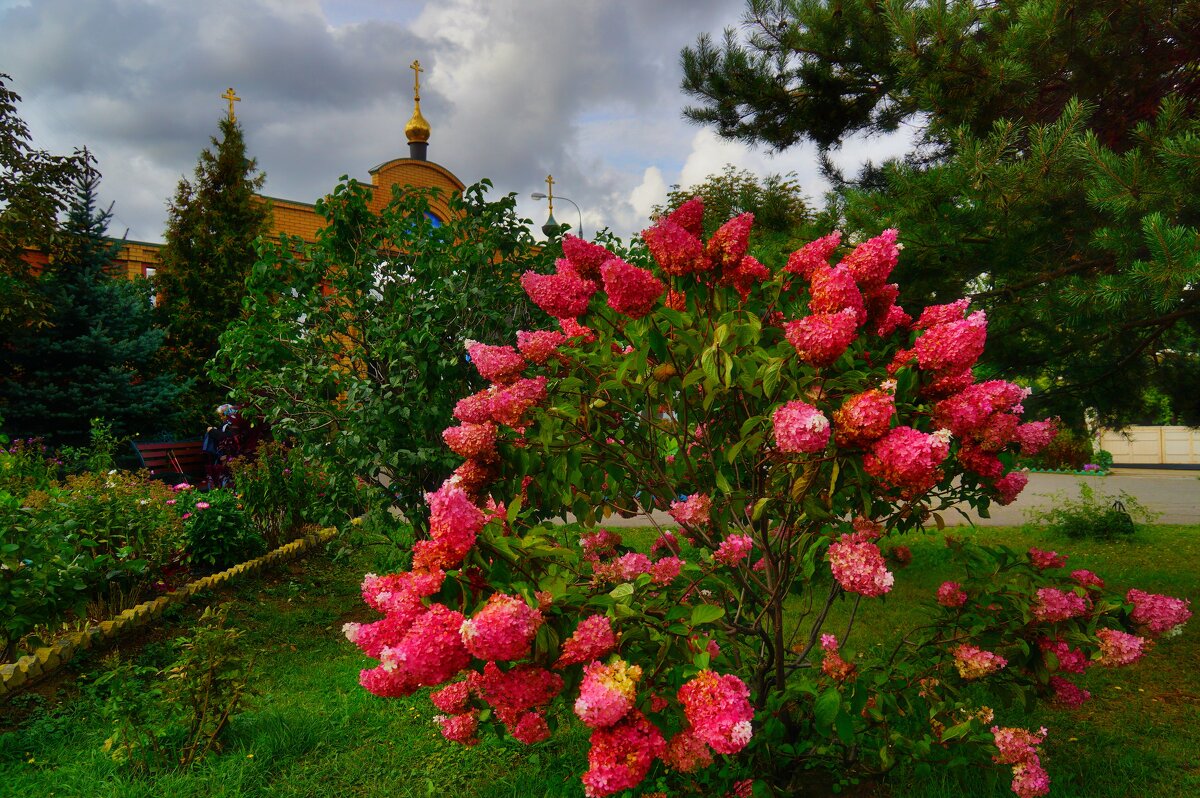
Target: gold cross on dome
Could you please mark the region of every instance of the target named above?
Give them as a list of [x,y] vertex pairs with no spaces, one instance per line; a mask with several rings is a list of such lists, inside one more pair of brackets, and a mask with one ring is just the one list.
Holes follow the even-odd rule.
[[419,60],[414,60],[410,66],[410,67],[414,72],[414,96],[415,100],[419,101],[419,74],[425,70],[420,65]]
[[234,103],[241,101],[241,98],[236,95],[233,88],[229,87],[226,93],[222,94],[221,97],[227,99],[229,107],[228,110],[228,117],[230,122],[236,122],[236,117],[234,109]]
[[553,212],[553,185],[555,181],[551,175],[547,175],[545,182],[547,183],[548,191],[547,190],[548,198],[548,205],[550,216]]

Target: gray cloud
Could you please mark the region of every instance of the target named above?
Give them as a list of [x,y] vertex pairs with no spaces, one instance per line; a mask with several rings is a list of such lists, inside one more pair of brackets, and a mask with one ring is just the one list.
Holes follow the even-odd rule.
[[86,144],[100,161],[103,199],[116,201],[114,233],[128,226],[134,239],[161,240],[166,205],[180,176],[189,174],[226,108],[219,94],[232,85],[243,99],[237,109],[252,154],[267,175],[266,193],[310,202],[331,189],[341,174],[364,178],[374,165],[407,153],[402,129],[411,112],[411,60],[419,58],[428,71],[422,77],[422,110],[433,126],[429,155],[468,182],[490,176],[499,191],[522,193],[521,210],[541,223],[545,206],[527,198],[552,171],[559,191],[583,207],[587,231],[606,224],[624,236],[641,228],[654,195],[681,177],[719,170],[727,159],[761,172],[797,170],[807,183],[814,172],[811,153],[798,151],[773,159],[737,145],[717,146],[682,120],[678,52],[701,32],[714,32],[737,20],[742,4],[728,0],[664,0],[655,3],[545,0],[390,0],[211,0],[181,3],[170,0],[43,0],[25,5],[0,0],[0,48],[37,146],[61,152]]

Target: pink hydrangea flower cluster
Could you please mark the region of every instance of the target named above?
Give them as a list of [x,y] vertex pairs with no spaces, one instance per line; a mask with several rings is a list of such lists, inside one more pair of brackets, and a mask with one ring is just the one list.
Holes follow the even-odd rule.
[[1136,589],[1130,589],[1126,595],[1126,602],[1135,605],[1130,617],[1133,622],[1147,631],[1153,636],[1171,637],[1180,634],[1183,626],[1192,614],[1189,608],[1190,602],[1163,595],[1152,594]]
[[652,564],[649,571],[653,585],[666,586],[679,577],[685,561],[673,555],[660,558]]
[[1069,673],[1081,674],[1085,672],[1091,663],[1087,654],[1081,649],[1072,649],[1068,643],[1061,639],[1052,639],[1043,637],[1038,640],[1039,650],[1053,654],[1057,662],[1057,670]]
[[1037,590],[1036,594],[1037,598],[1032,608],[1033,615],[1039,620],[1045,622],[1061,622],[1071,618],[1085,616],[1089,611],[1089,605],[1086,599],[1074,592],[1064,591],[1055,588],[1045,587]]
[[450,483],[446,483],[438,491],[425,495],[430,509],[430,539],[417,542],[414,546],[414,563],[419,570],[433,570],[453,567],[461,563],[467,552],[474,546],[476,538],[484,523],[483,512],[474,505],[465,491]]
[[941,477],[940,467],[949,453],[949,433],[943,430],[932,434],[923,433],[908,426],[899,426],[892,429],[872,446],[870,453],[864,459],[864,468],[868,473],[888,486],[900,489],[903,495],[915,495],[926,491],[933,487]]
[[1104,588],[1105,584],[1104,580],[1096,574],[1086,569],[1078,569],[1071,572],[1071,576],[1077,583],[1086,588],[1096,588],[1100,589]]
[[739,678],[731,674],[719,675],[710,670],[705,670],[680,687],[677,696],[683,707],[686,718],[696,736],[720,754],[733,754],[742,750],[750,740],[752,733],[753,708],[749,701],[749,690]]
[[454,410],[454,417],[466,423],[481,423],[492,422],[518,428],[525,413],[546,399],[547,378],[543,375],[533,378],[519,379],[507,385],[492,387],[458,401]]
[[831,430],[829,420],[816,408],[805,402],[798,400],[793,400],[777,408],[773,415],[773,423],[776,442],[780,451],[790,453],[811,453],[823,451],[829,441]]
[[713,761],[712,751],[706,743],[695,735],[690,729],[685,729],[671,738],[662,757],[664,762],[673,769],[685,773],[694,773],[711,765]]
[[967,594],[956,581],[946,581],[941,584],[937,591],[937,600],[940,605],[949,608],[955,608],[963,606],[966,602],[968,598]]
[[742,534],[740,535],[730,535],[723,540],[713,556],[716,561],[730,567],[735,567],[749,556],[754,544],[752,538],[748,535]]
[[833,575],[845,591],[871,597],[878,597],[890,591],[894,582],[894,576],[887,568],[883,557],[877,545],[863,532],[843,534],[839,540],[830,545],[828,555]]
[[672,518],[683,527],[700,528],[709,525],[712,503],[711,497],[706,494],[695,493],[689,496],[683,501],[678,501],[671,503],[669,512]]
[[737,266],[746,254],[751,230],[755,214],[747,212],[732,218],[716,230],[707,242],[705,253],[714,265],[725,269]]
[[1067,555],[1061,555],[1054,551],[1042,550],[1032,546],[1027,553],[1033,566],[1040,570],[1063,567],[1068,559]]
[[819,267],[827,267],[829,259],[840,245],[842,235],[838,230],[830,234],[810,242],[791,254],[785,267],[785,271],[807,278]]
[[551,330],[536,330],[534,331],[518,331],[516,335],[518,352],[530,363],[543,364],[558,353],[559,348],[565,344],[567,340],[566,335],[559,331]]
[[862,294],[853,276],[847,268],[843,266],[832,268],[822,265],[810,272],[810,297],[808,305],[810,313],[836,314],[848,310],[853,312],[857,327],[866,321],[867,313]]
[[857,246],[839,265],[845,267],[853,276],[859,285],[865,289],[880,287],[884,285],[898,261],[900,246],[897,242],[899,232],[893,228],[888,228],[878,235]]
[[530,271],[525,272],[521,278],[521,284],[526,293],[535,304],[544,311],[555,318],[576,318],[586,312],[592,296],[598,289],[597,283],[580,275],[567,259],[559,259],[556,263],[557,270],[555,274],[543,275]]
[[1002,505],[1011,504],[1023,490],[1028,483],[1028,476],[1020,471],[1011,471],[995,481],[993,486],[997,493],[997,502]]
[[1003,669],[1007,664],[1007,660],[1003,657],[969,644],[961,644],[954,649],[953,653],[955,665],[961,677],[969,680],[982,678]]
[[458,715],[438,715],[434,717],[434,722],[438,725],[443,736],[448,740],[462,744],[469,747],[476,745],[479,741],[476,735],[478,727],[478,715],[474,712],[466,712]]
[[990,728],[1000,754],[994,758],[997,763],[1011,765],[1013,769],[1012,789],[1019,798],[1038,798],[1049,793],[1050,779],[1040,762],[1038,746],[1044,741],[1047,732],[1044,727],[1035,734],[1023,729],[994,727]]
[[1055,438],[1058,430],[1058,424],[1052,419],[1030,422],[1022,424],[1017,428],[1016,437],[1024,455],[1032,456],[1038,453]]
[[415,619],[404,637],[393,645],[384,647],[380,653],[380,668],[411,685],[414,690],[418,687],[437,685],[449,680],[468,665],[471,659],[458,634],[464,618],[461,614],[440,604],[434,604],[426,612]]
[[589,766],[582,779],[587,798],[601,798],[636,786],[643,781],[656,758],[660,758],[665,752],[666,742],[659,730],[637,710],[633,710],[621,721],[609,727],[595,729],[591,734],[588,761]]
[[463,424],[445,429],[442,434],[443,439],[449,448],[461,457],[489,459],[495,455],[498,429],[491,421],[478,424]]
[[822,672],[836,681],[843,682],[853,678],[855,674],[855,665],[843,659],[838,652],[839,646],[836,636],[829,634],[822,634],[820,638],[821,647],[824,653],[821,665]]
[[609,664],[595,661],[585,667],[579,695],[574,705],[575,714],[590,728],[601,728],[611,726],[621,720],[633,707],[636,695],[636,685],[642,674],[642,669],[617,658]]
[[882,437],[889,431],[895,412],[895,400],[893,395],[877,388],[848,397],[834,414],[835,440],[840,447],[866,447]]
[[986,336],[986,316],[984,311],[977,311],[964,319],[958,319],[928,327],[916,341],[913,351],[921,369],[932,372],[957,373],[974,365],[983,352]]
[[579,541],[584,554],[585,559],[594,562],[613,555],[622,542],[621,534],[605,529],[598,529],[581,536]]
[[648,270],[632,265],[621,259],[613,257],[601,266],[601,273],[609,307],[632,318],[641,318],[651,311],[666,289],[666,285]]
[[1053,692],[1055,703],[1067,708],[1077,708],[1090,699],[1091,695],[1089,691],[1083,689],[1066,679],[1058,676],[1052,676],[1049,680],[1049,686]]
[[1096,636],[1100,646],[1100,653],[1099,664],[1108,667],[1118,667],[1131,664],[1141,658],[1145,652],[1146,642],[1144,638],[1109,628],[1104,628],[1097,631]]
[[489,345],[467,340],[465,347],[472,363],[484,379],[497,384],[507,384],[518,378],[526,366],[526,361],[517,350],[510,346]]
[[854,309],[846,309],[836,313],[814,313],[798,320],[787,322],[783,325],[786,339],[792,344],[801,360],[815,367],[825,367],[834,364],[856,338],[857,314]]
[[592,615],[580,622],[572,636],[564,643],[560,656],[554,666],[557,669],[598,659],[615,650],[618,641],[609,618],[601,615]]
[[522,599],[496,592],[473,617],[462,623],[460,631],[463,642],[472,655],[483,660],[502,661],[520,659],[528,655],[531,643],[543,621],[542,614],[538,609],[531,607]]
[[600,277],[603,264],[614,257],[613,253],[601,245],[589,242],[568,233],[562,240],[563,255],[580,275],[588,279],[595,280]]
[[543,668],[533,665],[520,665],[505,672],[495,662],[488,662],[481,673],[473,673],[469,678],[479,696],[493,709],[497,717],[511,729],[517,725],[526,713],[545,707],[563,688],[563,681],[561,677]]

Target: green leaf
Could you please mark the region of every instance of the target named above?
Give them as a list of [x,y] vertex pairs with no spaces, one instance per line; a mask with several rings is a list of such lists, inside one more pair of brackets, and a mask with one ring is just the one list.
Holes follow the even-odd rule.
[[841,704],[841,695],[838,690],[831,688],[825,691],[818,697],[814,707],[814,725],[823,732],[830,730],[838,714]]
[[694,627],[713,622],[725,616],[724,608],[708,604],[702,604],[694,607],[691,616],[691,625]]

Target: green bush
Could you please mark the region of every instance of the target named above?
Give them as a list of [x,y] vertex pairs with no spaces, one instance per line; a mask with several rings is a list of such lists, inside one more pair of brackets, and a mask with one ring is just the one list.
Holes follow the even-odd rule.
[[1099,494],[1087,483],[1081,481],[1079,485],[1079,499],[1072,499],[1062,492],[1053,495],[1048,509],[1027,511],[1026,516],[1029,523],[1045,526],[1052,531],[1074,539],[1085,538],[1100,540],[1112,540],[1131,537],[1137,530],[1137,523],[1151,523],[1160,515],[1143,506],[1136,498],[1124,491],[1115,495]]
[[1084,434],[1065,427],[1061,427],[1055,437],[1039,454],[1033,461],[1033,467],[1056,470],[1082,470],[1085,464],[1093,462],[1093,449],[1091,440]]
[[14,495],[21,496],[32,490],[43,490],[56,484],[62,464],[53,451],[46,447],[40,438],[15,439],[0,449],[0,490],[6,491]]
[[231,465],[235,487],[246,514],[262,534],[269,546],[276,547],[294,537],[304,523],[313,519],[310,512],[324,479],[320,470],[310,465],[299,451],[281,443],[268,441],[259,445],[254,455],[235,459]]
[[183,509],[189,562],[200,569],[221,570],[260,555],[266,550],[266,543],[252,525],[236,495],[224,489],[215,489],[204,494],[189,490],[179,493],[178,506]]

